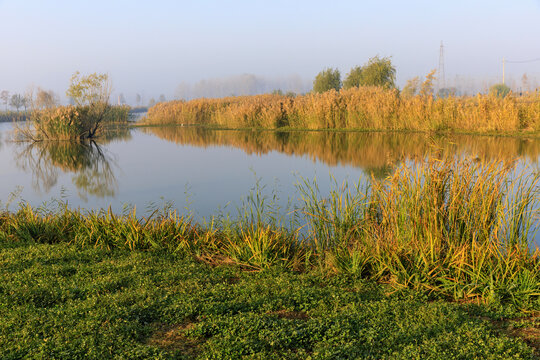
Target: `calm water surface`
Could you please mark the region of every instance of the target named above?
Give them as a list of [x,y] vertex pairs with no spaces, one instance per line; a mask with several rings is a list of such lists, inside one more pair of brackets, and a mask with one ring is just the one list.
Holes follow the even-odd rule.
[[217,214],[219,210],[233,214],[258,181],[268,195],[277,194],[282,204],[299,197],[294,185],[303,178],[316,179],[323,194],[327,193],[332,181],[353,183],[366,176],[385,177],[401,162],[429,155],[458,154],[483,159],[519,159],[518,166],[532,172],[539,169],[540,141],[535,139],[473,136],[431,136],[424,134],[375,133],[357,132],[287,132],[212,130],[190,127],[159,127],[132,129],[121,129],[94,143],[75,145],[68,143],[16,143],[9,141],[12,123],[0,123],[0,173],[1,185],[0,200],[4,206],[14,191],[18,189],[18,200],[22,199],[35,206],[55,198],[64,198],[73,207],[95,209],[111,207],[119,213],[126,205],[133,206],[142,214],[167,201],[182,212],[187,206],[198,219]]

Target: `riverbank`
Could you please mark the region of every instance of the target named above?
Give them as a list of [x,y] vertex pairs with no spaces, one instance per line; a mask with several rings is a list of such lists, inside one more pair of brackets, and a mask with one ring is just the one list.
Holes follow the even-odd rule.
[[332,90],[321,94],[312,93],[298,96],[264,95],[231,97],[216,99],[200,99],[159,103],[148,110],[144,124],[190,124],[209,125],[232,128],[341,129],[426,131],[434,132],[445,131],[497,134],[536,133],[540,132],[540,97],[535,93],[523,96],[509,95],[503,98],[490,95],[479,95],[472,97],[455,97],[437,98],[421,96],[406,97],[401,95],[398,90],[392,90],[375,87],[361,87],[337,91]]
[[54,209],[22,207],[15,212],[3,212],[0,221],[0,236],[11,241],[33,240],[42,243],[67,243],[111,249],[154,250],[182,253],[213,264],[234,263],[247,269],[258,270],[279,267],[301,272],[318,269],[329,274],[352,274],[368,280],[386,283],[397,291],[411,289],[436,298],[484,303],[511,303],[523,309],[540,309],[540,254],[534,243],[534,236],[538,226],[539,174],[522,175],[516,172],[511,162],[484,162],[473,160],[431,160],[413,167],[401,166],[389,177],[381,181],[373,179],[370,183],[334,185],[328,196],[322,197],[316,183],[307,180],[297,186],[301,202],[292,209],[282,209],[257,189],[252,191],[235,217],[221,216],[209,219],[207,223],[195,223],[189,215],[179,215],[167,207],[143,219],[134,212],[117,215],[110,211],[88,212],[68,208],[66,203],[58,203]]

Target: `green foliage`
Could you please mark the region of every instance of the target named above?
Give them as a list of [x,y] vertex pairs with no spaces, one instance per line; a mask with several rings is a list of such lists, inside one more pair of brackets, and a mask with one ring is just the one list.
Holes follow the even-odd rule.
[[389,57],[380,58],[377,56],[369,59],[367,63],[362,66],[360,81],[360,86],[379,86],[387,88],[391,88],[395,87],[396,70],[394,66],[393,66]]
[[491,86],[489,90],[489,94],[497,97],[502,98],[506,97],[509,94],[511,90],[507,85],[503,84],[496,84],[492,86]]
[[343,83],[343,88],[345,89],[349,89],[349,88],[361,86],[362,82],[362,69],[360,66],[356,66],[351,69]]
[[341,88],[341,77],[340,73],[338,69],[327,68],[320,72],[315,78],[313,85],[313,92],[318,93],[322,93],[333,89],[337,91]]

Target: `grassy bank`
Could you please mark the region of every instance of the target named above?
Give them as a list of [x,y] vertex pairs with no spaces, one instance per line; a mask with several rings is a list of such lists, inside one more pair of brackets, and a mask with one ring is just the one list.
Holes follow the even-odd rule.
[[182,255],[164,251],[110,250],[73,244],[41,244],[35,241],[0,238],[0,358],[5,359],[256,359],[472,359],[534,359],[539,355],[527,342],[538,345],[538,320],[510,309],[430,300],[415,292],[392,293],[391,288],[362,280],[358,277],[342,275],[328,277],[315,271],[297,274],[277,267],[261,272],[245,271],[236,266],[211,266]]
[[382,182],[375,181],[366,189],[344,185],[333,189],[328,196],[322,197],[315,183],[307,181],[297,186],[302,197],[300,206],[283,217],[269,199],[256,192],[250,195],[236,220],[219,218],[207,224],[195,224],[189,216],[181,216],[169,211],[157,212],[148,218],[139,218],[134,212],[121,216],[108,212],[87,213],[62,206],[53,211],[25,206],[14,212],[5,212],[0,220],[0,237],[13,242],[30,240],[42,243],[66,243],[110,249],[141,249],[186,254],[213,264],[234,263],[252,270],[280,267],[295,271],[319,270],[328,274],[349,274],[373,281],[384,282],[397,291],[411,289],[432,297],[492,304],[513,304],[523,309],[540,309],[540,254],[529,246],[538,222],[538,176],[521,177],[513,173],[511,164],[458,160],[442,162],[433,159],[416,167],[401,166],[392,177]]
[[216,125],[232,128],[258,127],[265,128],[341,129],[443,131],[488,132],[540,132],[540,99],[538,94],[515,97],[510,95],[503,98],[487,95],[478,95],[474,97],[458,97],[436,98],[421,96],[406,97],[400,95],[398,90],[391,90],[375,87],[361,87],[337,91],[330,91],[320,94],[313,93],[292,97],[277,95],[265,95],[232,97],[217,99],[197,99],[189,101],[175,101],[160,103],[149,109],[145,123],[150,124],[197,124]]

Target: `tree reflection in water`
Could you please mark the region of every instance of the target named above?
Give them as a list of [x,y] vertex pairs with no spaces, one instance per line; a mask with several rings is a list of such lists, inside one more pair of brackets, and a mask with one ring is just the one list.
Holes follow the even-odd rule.
[[101,198],[108,197],[114,197],[118,185],[113,171],[117,166],[116,161],[104,151],[102,147],[94,141],[84,142],[55,142],[35,142],[20,148],[15,154],[16,163],[22,170],[32,172],[32,182],[35,190],[41,192],[47,192],[56,185],[61,172],[74,174],[72,180],[78,192],[80,198],[87,201],[89,195]]

